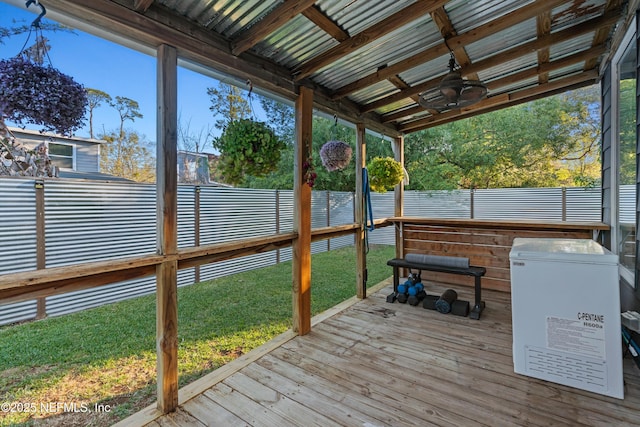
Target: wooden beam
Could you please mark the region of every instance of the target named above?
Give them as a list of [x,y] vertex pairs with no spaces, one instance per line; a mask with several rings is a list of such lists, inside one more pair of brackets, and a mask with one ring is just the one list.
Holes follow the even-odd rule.
[[[541,12],[565,1],[561,0],[548,1],[544,0],[539,0],[507,15],[496,19],[467,32],[450,37],[447,42],[418,53],[409,58],[387,67],[334,91],[332,98],[339,99],[351,93],[379,82],[395,74],[399,74],[448,53],[450,47],[454,49],[463,48],[467,45],[478,41],[510,26],[535,16]],[[433,10],[436,12],[434,19],[443,19],[442,15],[437,15],[437,9]]]
[[[179,270],[197,266],[260,253],[291,246],[296,234],[292,232],[266,236],[240,239],[229,242],[179,249],[177,255],[146,255],[116,260],[102,261],[30,271],[0,275],[0,300],[3,304],[22,301],[49,296],[116,283],[126,280],[148,277],[156,273],[157,265],[169,260],[177,260]],[[316,228],[311,231],[312,242],[354,234],[361,225],[355,223],[336,226]],[[375,221],[376,228],[390,225],[383,218]]]
[[[43,179],[37,179],[34,184],[35,194],[35,204],[36,240],[36,268],[40,270],[46,268],[46,227],[45,204],[45,185]],[[41,319],[46,317],[46,298],[44,297],[37,298],[36,319]]]
[[303,15],[321,29],[338,41],[343,42],[349,38],[349,34],[345,31],[336,23],[327,16],[318,6],[315,5],[301,12]]
[[[538,15],[536,20],[537,32],[538,39],[551,33],[551,24],[552,18],[550,10]],[[538,65],[541,66],[549,62],[550,56],[550,51],[549,47],[545,47],[545,48],[538,50],[537,54],[538,58]],[[549,77],[548,73],[545,72],[538,75],[538,83],[542,84],[548,82]]]
[[137,11],[143,13],[147,11],[154,2],[154,0],[135,0],[133,8]]
[[[198,24],[172,14],[160,7],[152,7],[143,15],[110,0],[87,0],[80,2],[69,0],[47,0],[47,9],[69,18],[66,22],[70,25],[75,21],[89,24],[90,28],[103,30],[115,36],[138,41],[140,45],[152,48],[164,43],[177,47],[181,60],[236,78],[240,83],[250,79],[254,86],[289,100],[296,100],[296,89],[290,70],[246,52],[239,56],[232,55],[229,42]],[[314,99],[317,108],[332,115],[336,114],[341,118],[353,123],[363,121],[370,129],[390,135],[398,135],[397,129],[392,126],[380,124],[376,115],[363,115],[354,102],[337,102],[331,99],[326,90],[315,87],[314,92]]]
[[366,128],[362,123],[356,125],[356,181],[355,204],[355,216],[356,222],[360,225],[355,235],[356,267],[356,297],[362,299],[366,298],[367,271],[366,264],[366,229],[365,204],[363,178],[363,170],[366,166]]
[[239,38],[232,42],[232,54],[237,56],[249,49],[292,19],[299,14],[313,5],[316,0],[285,0],[267,15],[248,29],[247,31],[243,32]]
[[306,184],[304,164],[310,160],[311,156],[313,112],[313,92],[310,88],[300,87],[300,92],[295,106],[296,128],[296,139],[294,159],[294,213],[293,230],[297,235],[293,242],[293,264],[292,268],[293,296],[293,330],[300,335],[304,335],[310,332],[311,326],[311,188]]
[[[157,123],[157,179],[156,183],[157,193],[157,211],[158,215],[157,230],[158,239],[157,246],[158,254],[164,255],[177,254],[177,79],[177,49],[167,45],[160,45],[157,51],[157,67],[158,75],[157,82],[158,110]],[[167,260],[157,266],[156,279],[157,283],[156,304],[157,390],[158,409],[164,413],[174,412],[178,405],[178,367],[177,260]]]
[[[457,35],[457,33],[444,7],[440,7],[431,13],[432,18],[438,27],[443,38],[447,40]],[[472,63],[468,55],[464,47],[465,46],[460,46],[452,51],[456,61],[462,68]],[[467,76],[470,79],[478,80],[477,74]]]
[[[404,189],[405,183],[403,182],[395,186],[394,193],[394,217],[404,217]],[[404,168],[405,166],[404,137],[402,136],[393,139],[393,149],[395,160],[401,163]],[[403,243],[403,237],[400,231],[400,228],[395,228],[395,248],[396,258],[404,258]]]
[[343,41],[338,45],[315,57],[303,64],[293,70],[297,82],[307,77],[316,71],[344,56],[349,54],[403,26],[432,11],[445,4],[448,0],[418,0],[418,1],[388,17],[375,25],[348,39]]
[[245,256],[269,252],[291,246],[291,243],[295,237],[295,233],[286,233],[286,234],[270,236],[265,238],[256,238],[254,243],[250,247],[246,246],[246,239],[244,245],[236,245],[234,249],[227,248],[223,251],[212,251],[208,253],[200,255],[196,257],[192,256],[187,259],[178,262],[178,269],[182,269],[186,268],[195,267],[200,265],[213,263]]
[[[592,58],[597,57],[606,52],[606,46],[602,45],[559,59],[553,62],[544,64],[540,67],[523,71],[493,82],[487,85],[492,88],[497,88],[503,85],[515,82],[530,77],[534,74],[539,72],[546,73],[555,69],[559,69],[583,61],[588,61]],[[420,114],[425,112],[424,108],[418,105],[414,107],[408,108],[382,116],[382,121],[386,123],[397,121],[410,116]],[[479,62],[469,68],[477,69]],[[430,112],[434,116],[440,114],[436,112]]]
[[598,72],[594,69],[577,75],[568,77],[509,94],[505,94],[489,97],[472,106],[462,109],[452,110],[437,116],[433,116],[406,123],[400,126],[400,129],[407,132],[414,132],[446,123],[457,120],[461,118],[465,118],[532,101],[544,97],[590,85],[596,83],[598,78]]
[[[606,46],[597,46],[582,52],[577,53],[552,62],[543,63],[536,67],[524,70],[496,80],[487,83],[488,90],[494,90],[503,87],[508,86],[521,81],[533,78],[539,75],[549,74],[549,72],[561,69],[581,62],[586,62],[593,58],[601,55],[606,52]],[[548,78],[545,83],[549,83]]]
[[[600,27],[596,30],[592,44],[594,46],[602,44],[607,43],[611,34],[611,31],[614,24],[608,26]],[[619,9],[622,3],[622,0],[607,0],[605,7],[605,12],[608,12]],[[593,59],[585,63],[584,71],[591,69],[597,65],[597,61]],[[631,5],[627,5],[627,7],[632,7]]]
[[0,301],[5,304],[67,293],[138,278],[148,277],[156,273],[156,264],[146,260],[134,266],[128,266],[128,262],[115,261],[108,261],[114,265],[118,265],[118,269],[102,271],[95,265],[106,264],[102,262],[68,266],[44,269],[36,272],[32,271],[2,275],[0,279],[4,284],[0,290]]
[[[566,29],[515,47],[482,60],[474,63],[460,70],[464,76],[484,70],[518,58],[531,52],[577,37],[586,33],[592,32],[597,28],[615,23],[619,18],[619,11],[610,12],[601,17],[594,18],[571,28]],[[444,74],[430,80],[401,91],[376,101],[363,106],[361,112],[369,112],[385,106],[411,97],[435,86],[439,83],[444,76]]]

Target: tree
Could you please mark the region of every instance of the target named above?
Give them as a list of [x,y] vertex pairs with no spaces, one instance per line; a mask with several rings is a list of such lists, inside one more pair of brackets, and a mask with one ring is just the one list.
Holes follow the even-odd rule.
[[213,132],[210,126],[202,127],[198,130],[191,130],[191,119],[185,122],[183,121],[181,115],[178,119],[178,147],[183,150],[197,153],[201,153],[207,142],[211,140]]
[[223,129],[229,121],[234,120],[248,118],[251,113],[251,107],[248,101],[242,94],[242,90],[234,86],[220,82],[217,88],[207,88],[207,93],[209,96],[212,104],[210,108],[214,117],[221,117],[215,123],[215,127],[219,129]]
[[102,172],[132,180],[139,182],[155,182],[155,159],[150,149],[152,144],[134,130],[113,131],[108,134],[99,135],[106,142],[102,146],[100,152],[100,168]]
[[127,121],[134,122],[136,118],[144,117],[139,111],[139,105],[137,101],[124,97],[116,96],[115,100],[108,104],[117,110],[120,118],[119,127],[110,132],[98,136],[107,142],[101,147],[100,160],[101,170],[106,173],[141,182],[155,182],[155,161],[151,151],[147,147],[152,145],[146,139],[134,130],[128,130],[124,127]]
[[112,105],[113,101],[111,96],[105,92],[97,89],[87,88],[88,109],[89,113],[89,122],[90,138],[94,139],[93,118],[93,113],[95,109],[99,107],[105,103],[108,105]]
[[134,122],[138,118],[142,118],[143,116],[139,110],[139,105],[137,101],[131,99],[126,97],[116,96],[115,101],[112,101],[108,104],[117,110],[120,118],[120,122],[119,133],[124,136],[124,126],[126,121]]
[[636,181],[636,83],[635,79],[620,80],[620,134],[619,163],[620,185],[635,185]]
[[472,188],[533,187],[564,185],[578,185],[589,177],[594,178],[592,165],[598,164],[597,151],[599,136],[598,115],[593,106],[597,104],[596,87],[589,90],[541,99],[533,102],[478,116],[408,135],[406,141],[405,161],[411,178],[409,189],[421,190]]

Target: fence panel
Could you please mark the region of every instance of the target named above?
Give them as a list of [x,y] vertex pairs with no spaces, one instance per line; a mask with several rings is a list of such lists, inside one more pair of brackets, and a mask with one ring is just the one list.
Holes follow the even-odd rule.
[[[355,197],[353,193],[347,192],[331,192],[329,200],[330,210],[330,226],[335,226],[339,225],[350,224],[354,222]],[[334,249],[354,245],[354,235],[348,235],[337,238],[329,239],[329,249]]]
[[85,262],[156,253],[156,199],[154,186],[129,183],[114,183],[73,180],[47,180],[45,185],[46,247],[46,267],[53,267]]
[[[200,196],[200,245],[206,245],[233,241],[238,239],[272,235],[277,231],[276,222],[276,192],[272,190],[239,189],[202,186]],[[207,280],[272,265],[276,262],[276,255],[274,251],[240,258],[223,261],[217,263],[200,266],[200,280]]]
[[518,219],[562,221],[562,188],[536,188],[530,189],[508,188],[506,189],[483,189],[474,191],[474,219]]
[[636,210],[636,189],[635,185],[622,185],[619,190],[619,194],[620,214],[619,222],[623,224],[630,224],[635,226]]
[[0,235],[0,274],[33,270],[37,268],[36,214],[35,195],[35,180],[17,179],[0,179],[0,223],[3,231]]
[[406,191],[404,198],[404,216],[428,217],[441,218],[461,218],[466,219],[470,218],[471,206],[471,196],[469,191],[459,190],[454,190],[450,191]]
[[[152,253],[156,252],[156,205],[155,186],[147,184],[98,182],[79,180],[44,180],[46,267],[52,267],[91,261]],[[293,231],[294,196],[291,190],[260,190],[181,185],[178,189],[178,246],[182,248],[195,245],[198,230],[201,245],[212,244]],[[563,189],[558,188],[542,189],[505,189],[466,191],[405,192],[404,215],[447,218],[470,218],[473,203],[475,219],[505,219],[562,220]],[[36,212],[35,180],[3,178],[0,182],[3,197],[0,203],[0,221],[9,233],[0,234],[0,274],[37,269]],[[45,298],[47,314],[52,317],[155,292],[155,276]],[[312,192],[312,228],[349,224],[354,221],[354,194],[347,192]],[[293,259],[291,247],[198,267],[201,281],[250,270]],[[566,221],[600,221],[601,189],[568,188],[564,192]],[[37,315],[36,300],[0,306],[0,325],[32,319]],[[385,218],[394,215],[394,193],[372,193],[371,198],[374,219]],[[635,221],[635,186],[624,186],[621,190],[621,220],[630,222]],[[312,254],[354,244],[353,235],[312,243]],[[369,243],[394,245],[394,228],[387,227],[368,233]],[[196,267],[178,271],[178,286],[188,286],[196,280]],[[197,218],[201,227],[196,231]],[[200,199],[197,213],[196,199]]]
[[[281,233],[285,233],[292,232],[293,228],[294,198],[293,190],[279,190],[279,229]],[[288,247],[279,250],[279,258],[280,262],[291,261],[293,257],[292,248]]]
[[182,186],[178,186],[177,212],[178,230],[177,228],[178,240],[178,248],[192,247],[195,246],[196,241],[195,237],[196,209],[196,198],[199,197],[199,187],[180,185]]
[[[578,222],[582,221],[589,222],[598,222],[602,220],[602,190],[599,188],[566,188],[566,221],[573,222]],[[635,223],[635,186],[628,186],[633,189],[632,208],[632,218]]]

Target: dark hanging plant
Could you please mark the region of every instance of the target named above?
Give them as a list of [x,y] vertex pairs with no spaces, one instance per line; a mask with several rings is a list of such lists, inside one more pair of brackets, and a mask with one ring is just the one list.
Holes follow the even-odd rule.
[[76,82],[72,78],[49,65],[40,65],[21,55],[10,59],[0,60],[0,98],[3,102],[3,113],[5,118],[19,124],[31,123],[43,126],[43,131],[54,131],[61,134],[70,134],[84,125],[83,121],[88,103],[86,91],[83,86]]
[[218,166],[225,181],[231,184],[240,184],[246,175],[257,176],[263,176],[275,170],[280,160],[282,150],[286,147],[286,143],[277,137],[271,128],[264,123],[248,119],[232,120],[224,130],[221,136],[214,139],[213,146],[221,152]]
[[342,141],[333,140],[327,142],[321,147],[320,154],[323,166],[329,171],[342,170],[349,165],[352,155],[352,148],[346,143]]

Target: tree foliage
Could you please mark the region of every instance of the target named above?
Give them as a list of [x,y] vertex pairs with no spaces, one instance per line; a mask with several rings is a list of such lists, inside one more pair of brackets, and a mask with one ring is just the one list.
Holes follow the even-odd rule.
[[587,182],[595,182],[599,177],[599,127],[598,96],[595,88],[543,99],[455,122],[407,135],[405,146],[405,163],[411,179],[409,189],[420,190],[434,190],[466,188],[535,187],[582,185]]
[[243,91],[237,87],[221,82],[220,82],[217,88],[211,87],[206,89],[211,101],[210,109],[216,118],[215,127],[219,129],[224,129],[230,121],[244,119],[249,117],[251,113],[251,107],[247,99],[243,94]]
[[86,89],[87,94],[87,98],[88,102],[87,107],[89,115],[89,123],[90,139],[95,137],[93,125],[93,118],[94,110],[103,105],[103,104],[112,105],[112,97],[107,93],[103,91],[96,89],[90,88]]
[[119,126],[111,131],[98,136],[106,142],[101,146],[100,157],[100,165],[101,171],[106,173],[140,182],[155,182],[155,159],[152,152],[149,148],[151,144],[135,130],[128,130],[125,126],[127,121],[134,122],[136,118],[142,118],[137,101],[125,97],[117,96],[108,104],[117,110],[120,120]]
[[[405,139],[405,165],[410,179],[407,190],[447,190],[468,188],[583,186],[598,185],[600,177],[600,103],[598,86],[586,88],[454,122],[407,135]],[[260,97],[261,106],[276,133],[287,142],[276,170],[263,177],[244,175],[237,185],[246,187],[291,189],[293,184],[294,144],[295,140],[293,107]],[[355,191],[355,160],[343,171],[328,172],[321,164],[319,150],[326,141],[341,140],[349,144],[355,153],[355,130],[325,118],[316,116],[313,120],[312,158],[317,175],[314,190]],[[367,161],[377,156],[393,157],[390,141],[366,134]],[[216,91],[231,97],[216,97],[224,106],[212,107],[212,111],[218,111],[226,121],[224,114],[239,114],[242,109],[232,108],[235,92],[226,89]]]
[[155,182],[155,159],[150,149],[152,144],[145,140],[137,131],[126,129],[122,131],[113,131],[107,134],[99,135],[105,142],[101,147],[100,156],[100,168],[102,172],[140,182]]

